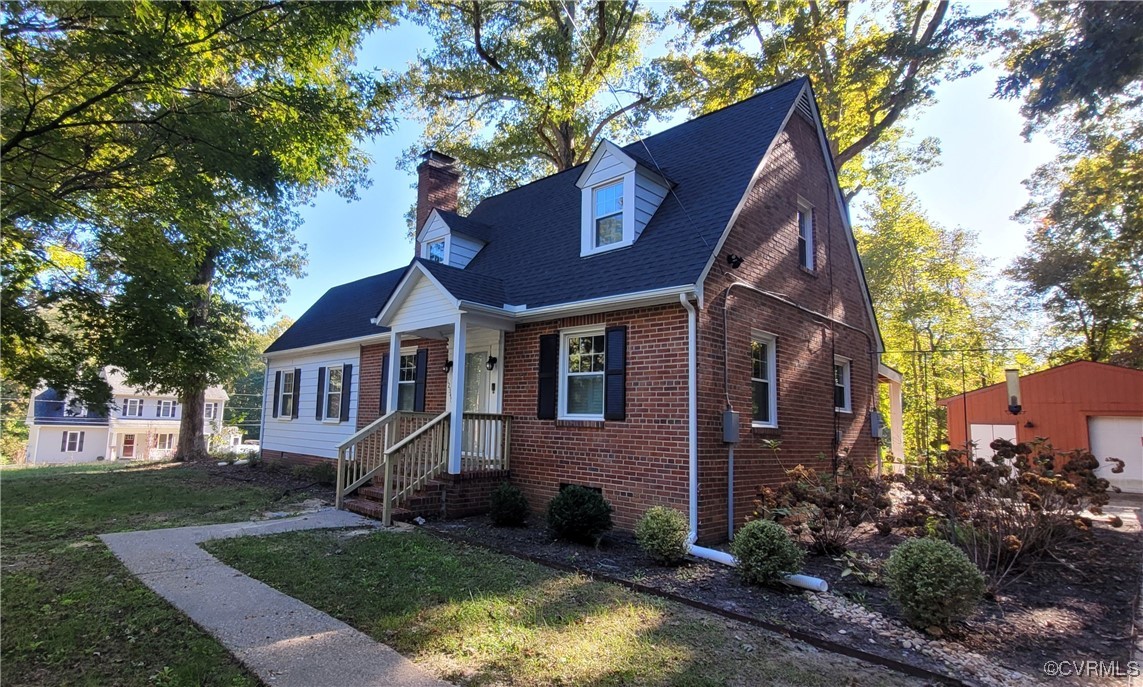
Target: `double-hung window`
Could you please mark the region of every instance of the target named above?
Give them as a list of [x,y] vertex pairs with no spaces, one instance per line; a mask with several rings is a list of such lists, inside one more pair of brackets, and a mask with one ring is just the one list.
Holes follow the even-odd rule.
[[80,431],[65,431],[62,443],[64,452],[82,452],[84,440],[84,432]]
[[328,367],[326,371],[327,377],[324,395],[324,416],[326,420],[340,421],[341,413],[341,404],[343,384],[343,367]]
[[752,425],[758,427],[777,427],[777,388],[776,339],[772,335],[757,333],[753,333],[751,343]]
[[171,418],[175,417],[175,402],[171,400],[158,400],[157,417],[162,418]]
[[834,402],[835,410],[839,412],[851,412],[851,361],[841,357],[835,357],[834,366]]
[[279,417],[290,418],[293,416],[294,405],[296,401],[293,391],[294,387],[295,371],[291,370],[282,372],[282,381],[280,390],[279,411]]
[[429,261],[441,263],[445,263],[446,247],[446,243],[444,239],[434,241],[427,243],[425,249],[425,256]]
[[142,399],[134,398],[129,398],[124,401],[123,415],[126,417],[142,417],[143,411],[143,403]]
[[624,237],[624,220],[623,216],[624,194],[624,182],[620,180],[593,189],[593,213],[594,247],[598,248],[621,242]]
[[204,420],[211,421],[216,418],[218,405],[216,402],[204,403]]
[[803,200],[799,199],[797,215],[798,231],[798,253],[800,266],[809,270],[813,270],[815,266],[814,259],[814,224],[813,209],[811,205]]
[[417,364],[416,360],[417,356],[415,351],[407,354],[401,353],[398,380],[398,410],[407,411],[413,411],[415,406]]
[[169,433],[160,434],[154,435],[154,448],[161,450],[169,450],[174,448],[174,434]]
[[563,333],[561,345],[562,372],[560,394],[561,416],[573,419],[603,420],[604,410],[604,388],[606,355],[604,330]]

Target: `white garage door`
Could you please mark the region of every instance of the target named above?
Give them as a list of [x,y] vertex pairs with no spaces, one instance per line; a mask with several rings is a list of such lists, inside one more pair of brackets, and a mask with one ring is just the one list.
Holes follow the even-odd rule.
[[[1097,473],[1125,492],[1143,493],[1143,417],[1090,417],[1088,424],[1092,452],[1100,461],[1101,465]],[[1107,457],[1116,457],[1126,462],[1124,473],[1116,474],[1111,472],[1113,465],[1103,461]]]
[[1004,439],[1015,442],[1016,436],[1016,425],[970,424],[970,439],[973,444],[973,458],[991,458],[996,452],[990,448],[991,442],[997,439]]

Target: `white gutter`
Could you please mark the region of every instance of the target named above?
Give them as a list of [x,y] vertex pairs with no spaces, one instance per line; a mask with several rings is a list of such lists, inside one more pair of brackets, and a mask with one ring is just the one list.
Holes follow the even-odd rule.
[[519,322],[526,322],[540,320],[557,316],[565,316],[596,313],[615,309],[619,306],[637,307],[662,304],[672,302],[676,296],[683,298],[695,291],[695,285],[681,285],[677,286],[560,304],[530,308],[525,305],[506,305],[505,310]]
[[[737,565],[734,557],[729,553],[696,545],[698,534],[698,450],[697,427],[697,320],[695,306],[689,301],[687,293],[680,293],[678,299],[688,314],[688,417],[689,489],[688,520],[689,528],[687,540],[688,552],[696,557],[732,566]],[[782,580],[788,585],[819,592],[828,591],[828,585],[824,580],[804,575],[790,575]]]
[[292,355],[307,354],[320,351],[370,343],[388,342],[391,336],[389,332],[380,332],[350,339],[344,339],[306,346],[261,353],[264,359]]

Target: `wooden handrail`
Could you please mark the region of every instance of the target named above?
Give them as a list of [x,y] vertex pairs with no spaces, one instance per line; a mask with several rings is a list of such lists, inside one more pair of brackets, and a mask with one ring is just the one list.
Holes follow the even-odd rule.
[[451,411],[445,411],[392,446],[385,450],[385,455],[388,456],[398,451],[429,430],[437,424],[451,415]]
[[407,430],[407,426],[410,421],[414,423],[422,419],[434,417],[428,414],[405,411],[393,411],[371,422],[338,446],[337,473],[335,504],[338,509],[342,508],[345,496],[370,480],[384,465],[386,448],[400,437],[400,433]]

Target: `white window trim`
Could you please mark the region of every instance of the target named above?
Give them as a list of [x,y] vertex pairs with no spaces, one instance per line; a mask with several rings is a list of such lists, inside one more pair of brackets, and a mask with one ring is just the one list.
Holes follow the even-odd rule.
[[[80,439],[84,432],[82,431],[77,431],[65,430],[64,453],[79,453]],[[72,441],[71,440],[74,435],[75,439],[75,448],[71,448]]]
[[[292,381],[287,385],[287,375],[294,375],[294,369],[283,369],[281,372],[281,387],[279,391],[278,406],[278,421],[288,422],[293,420],[292,411],[286,413],[285,409],[284,398],[288,395],[293,397],[293,385]],[[293,399],[293,403],[298,403],[297,399]],[[298,416],[301,417],[300,411]]]
[[[141,418],[143,415],[143,399],[135,398],[126,398],[124,401],[124,408],[123,417],[134,418]],[[132,402],[137,403],[138,412],[134,413],[130,413]]]
[[[631,170],[623,174],[582,189],[581,216],[581,258],[592,255],[631,246],[635,240],[635,171]],[[613,184],[622,180],[623,188],[623,208],[622,212],[623,238],[618,242],[599,247],[595,246],[594,196],[596,190]]]
[[604,336],[606,345],[606,327],[599,325],[591,325],[560,330],[559,367],[558,402],[557,419],[562,420],[585,421],[603,421],[606,408],[606,370],[600,373],[604,379],[604,393],[603,406],[599,414],[570,414],[567,410],[568,392],[567,388],[568,374],[568,340],[572,337],[576,337],[588,335],[595,336]]
[[[773,429],[778,427],[778,407],[777,402],[778,372],[776,355],[777,345],[777,339],[776,335],[759,330],[751,330],[751,342],[767,343],[767,363],[770,379],[766,380],[769,384],[769,396],[771,421],[765,422],[753,419],[753,408],[751,412],[751,427]],[[753,382],[757,379],[753,377],[753,353],[752,348],[748,352],[750,359],[750,365],[751,399],[753,394]]]
[[799,195],[797,200],[798,212],[795,216],[797,224],[797,232],[798,242],[799,244],[803,236],[803,227],[800,219],[800,215],[805,214],[809,216],[809,235],[806,240],[807,246],[806,258],[808,264],[802,264],[799,255],[799,265],[803,268],[811,271],[815,270],[816,264],[816,256],[814,247],[815,243],[816,226],[816,219],[814,216],[814,206]]
[[[217,419],[218,413],[218,402],[210,402],[208,401],[204,403],[204,421],[208,422]],[[207,412],[212,409],[213,409],[213,412]]]
[[[176,443],[174,433],[159,433],[154,435],[155,437],[155,441],[154,450],[173,450]],[[169,444],[166,446],[162,446],[162,441],[160,440],[164,437],[169,438]]]
[[451,234],[446,234],[445,236],[428,240],[422,241],[422,253],[421,257],[426,260],[430,260],[429,255],[429,246],[433,244],[440,243],[444,243],[444,253],[442,263],[446,265],[450,264],[451,238]]
[[[171,400],[157,400],[156,418],[172,419],[176,418],[176,403]],[[170,413],[165,415],[163,411],[165,407],[169,407]]]
[[[342,385],[342,389],[344,386],[344,368],[339,365],[331,365],[325,368],[325,378],[323,386],[323,398],[321,399],[322,407],[323,423],[338,424],[341,422],[340,411],[341,409],[339,404],[339,412],[337,416],[328,416],[329,404],[332,371],[337,370],[343,374]],[[341,388],[336,392],[338,396],[342,395]]]
[[[835,412],[850,414],[852,413],[852,385],[851,381],[852,375],[852,360],[840,356],[835,356],[834,361],[834,367],[839,365],[843,366],[843,381],[846,403],[844,407],[835,407]],[[831,367],[831,389],[836,388],[835,371]]]
[[[402,384],[412,385],[414,389],[414,394],[413,409],[416,405],[415,396],[415,392],[416,380],[414,375],[414,380],[402,382],[400,379],[400,367],[396,373],[397,378],[396,382],[397,386],[397,405],[399,410],[400,402],[400,389]],[[408,356],[414,356],[414,370],[415,368],[415,358],[420,347],[402,347],[399,352],[399,363],[401,358]],[[411,408],[408,412],[415,412]],[[426,374],[429,372],[426,369]]]

